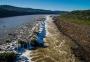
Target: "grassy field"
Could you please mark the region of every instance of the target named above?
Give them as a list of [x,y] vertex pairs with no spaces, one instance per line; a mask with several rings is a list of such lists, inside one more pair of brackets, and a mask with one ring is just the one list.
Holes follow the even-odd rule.
[[90,25],[90,20],[84,20],[76,18],[72,18],[72,16],[67,17],[69,16],[61,16],[60,19],[65,21],[78,24],[83,25]]
[[48,20],[52,22],[47,22],[48,24],[47,31],[48,29],[48,34],[45,39],[45,45],[49,45],[48,46],[47,48],[39,48],[35,50],[34,49],[30,55],[32,58],[31,60],[35,62],[83,62],[79,60],[77,56],[76,58],[75,55],[74,56],[72,49],[71,51],[71,47],[74,48],[77,46],[71,42],[73,41],[71,40],[65,36],[61,33],[60,32],[57,28],[55,24],[50,20]]
[[82,11],[73,11],[68,13],[62,14],[56,18],[54,22],[57,26],[60,31],[65,35],[72,39],[78,46],[79,44],[79,48],[80,48],[82,49],[78,49],[80,53],[81,55],[82,53],[82,57],[83,57],[88,61],[86,62],[90,62],[90,11],[89,10],[86,10]]
[[90,10],[85,10],[87,11],[73,11],[65,14],[61,14],[60,19],[64,21],[70,22],[82,25],[90,25]]

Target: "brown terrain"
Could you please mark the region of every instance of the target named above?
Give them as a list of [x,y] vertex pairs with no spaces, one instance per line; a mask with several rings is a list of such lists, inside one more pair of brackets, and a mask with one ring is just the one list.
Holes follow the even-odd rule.
[[78,56],[77,58],[75,55],[75,52],[73,52],[72,48],[75,49],[77,49],[79,46],[75,43],[68,37],[62,34],[62,32],[60,32],[55,24],[52,20],[53,19],[49,17],[46,22],[47,28],[46,26],[47,31],[46,32],[47,34],[45,40],[45,45],[49,46],[45,48],[38,48],[35,50],[34,50],[30,53],[31,61],[38,62],[84,62],[84,60],[80,60]]
[[90,62],[90,26],[88,25],[81,25],[73,23],[72,23],[65,21],[59,19],[61,18],[58,18],[54,21],[60,31],[61,32],[65,35],[71,39],[73,39],[71,40],[79,46],[78,48],[72,48],[72,49],[74,52],[75,56],[79,57],[81,60],[85,60],[86,62]]

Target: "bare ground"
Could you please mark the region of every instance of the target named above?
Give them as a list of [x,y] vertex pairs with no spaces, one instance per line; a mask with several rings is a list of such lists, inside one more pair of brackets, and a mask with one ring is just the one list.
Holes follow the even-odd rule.
[[77,56],[76,58],[71,49],[73,46],[73,48],[77,48],[78,46],[77,45],[73,43],[73,41],[69,39],[69,38],[65,36],[58,30],[56,26],[53,22],[54,21],[48,20],[47,23],[48,27],[47,25],[48,34],[45,39],[45,45],[49,46],[46,48],[39,48],[35,50],[32,51],[30,55],[30,57],[32,57],[31,61],[38,62],[82,62],[84,61],[80,61],[78,58]]

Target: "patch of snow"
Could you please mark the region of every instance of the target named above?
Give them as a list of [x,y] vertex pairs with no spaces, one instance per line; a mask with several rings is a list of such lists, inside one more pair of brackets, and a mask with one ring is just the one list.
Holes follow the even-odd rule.
[[21,56],[22,57],[28,58],[26,60],[28,59],[29,62],[34,62],[30,60],[33,58],[30,57],[31,51],[30,50],[26,50]]

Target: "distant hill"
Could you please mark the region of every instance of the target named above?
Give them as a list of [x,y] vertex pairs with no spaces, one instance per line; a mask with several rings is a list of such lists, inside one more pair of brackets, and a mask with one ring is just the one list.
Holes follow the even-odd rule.
[[73,11],[71,12],[66,14],[65,16],[72,17],[72,18],[76,18],[84,20],[90,20],[90,10],[75,10],[77,11]]
[[74,23],[79,24],[81,24],[90,25],[90,10],[75,10],[77,11],[73,11],[61,14],[61,16],[59,17],[62,21],[63,20]]
[[65,12],[63,11],[55,11],[47,10],[39,9],[25,8],[18,7],[7,5],[0,5],[0,17],[6,17],[13,16],[26,15],[39,14],[59,14]]

